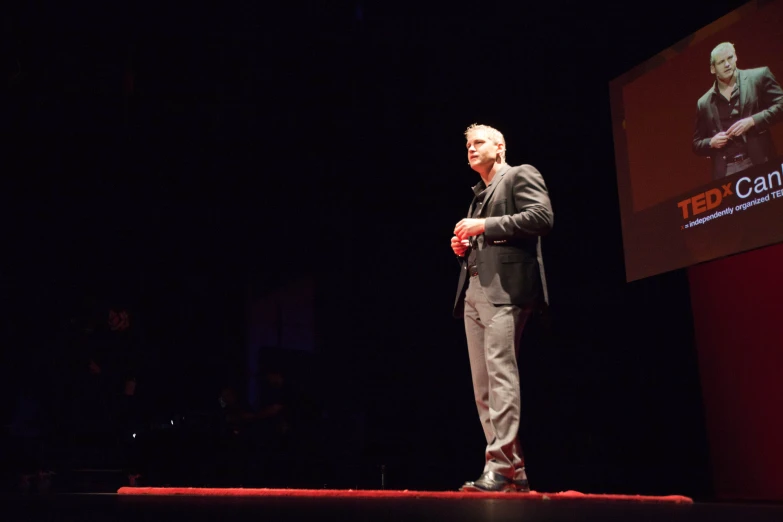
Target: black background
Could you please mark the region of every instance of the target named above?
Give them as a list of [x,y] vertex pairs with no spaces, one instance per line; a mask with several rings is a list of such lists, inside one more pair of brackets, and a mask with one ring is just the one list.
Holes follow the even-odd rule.
[[[7,146],[2,175],[4,362],[6,397],[42,378],[40,368],[57,348],[57,328],[88,289],[125,295],[136,311],[160,399],[174,406],[213,399],[222,380],[243,374],[246,299],[309,274],[317,287],[318,385],[333,404],[366,414],[364,467],[386,464],[388,487],[452,489],[480,473],[484,441],[474,408],[462,324],[450,317],[458,269],[448,244],[453,226],[465,213],[477,175],[467,167],[462,132],[473,121],[493,125],[506,134],[509,164],[532,163],[546,178],[555,211],[555,228],[543,244],[552,305],[551,324],[522,350],[524,441],[532,487],[538,490],[710,495],[709,469],[685,271],[625,284],[607,82],[734,8],[739,2],[665,2],[611,8],[576,2],[416,5],[412,2],[304,2],[263,6],[257,1],[171,7],[152,3],[3,7],[4,139]],[[133,75],[133,91],[123,88],[129,70]]]

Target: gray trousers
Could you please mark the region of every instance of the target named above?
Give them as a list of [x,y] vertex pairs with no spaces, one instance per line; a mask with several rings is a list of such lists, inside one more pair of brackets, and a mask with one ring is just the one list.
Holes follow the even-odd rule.
[[487,443],[484,472],[491,471],[515,480],[525,478],[524,460],[518,437],[520,418],[520,385],[517,358],[522,331],[530,313],[530,309],[512,305],[496,306],[488,302],[477,276],[472,276],[466,293],[464,318],[475,400]]

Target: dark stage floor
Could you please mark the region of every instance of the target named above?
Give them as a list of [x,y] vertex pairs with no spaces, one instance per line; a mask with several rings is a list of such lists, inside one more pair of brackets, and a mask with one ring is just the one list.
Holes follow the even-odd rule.
[[111,494],[54,494],[46,496],[1,496],[0,520],[8,522],[110,521],[157,522],[187,521],[194,522],[218,520],[222,522],[241,521],[311,520],[360,521],[489,521],[522,520],[530,522],[545,521],[698,521],[711,522],[732,521],[755,522],[783,520],[783,505],[698,504],[688,505],[635,503],[621,502],[518,500],[454,499],[356,499],[334,498],[212,498],[198,497],[128,497]]

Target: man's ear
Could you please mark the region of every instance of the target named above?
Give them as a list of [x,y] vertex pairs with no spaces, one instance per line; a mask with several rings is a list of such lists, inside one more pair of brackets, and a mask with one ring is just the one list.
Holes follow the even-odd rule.
[[504,143],[500,143],[499,145],[498,143],[498,152],[496,156],[496,162],[498,163],[502,163],[503,152],[505,152],[505,145]]

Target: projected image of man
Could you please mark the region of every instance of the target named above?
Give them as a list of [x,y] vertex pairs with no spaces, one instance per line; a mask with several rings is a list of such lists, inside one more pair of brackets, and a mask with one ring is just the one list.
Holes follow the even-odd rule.
[[715,76],[714,85],[697,101],[697,116],[693,139],[693,150],[697,155],[711,157],[713,180],[729,176],[755,165],[763,164],[777,156],[769,128],[783,119],[783,91],[768,66],[745,70],[737,68],[737,55],[733,44],[724,41],[713,49],[710,58],[710,73]]

